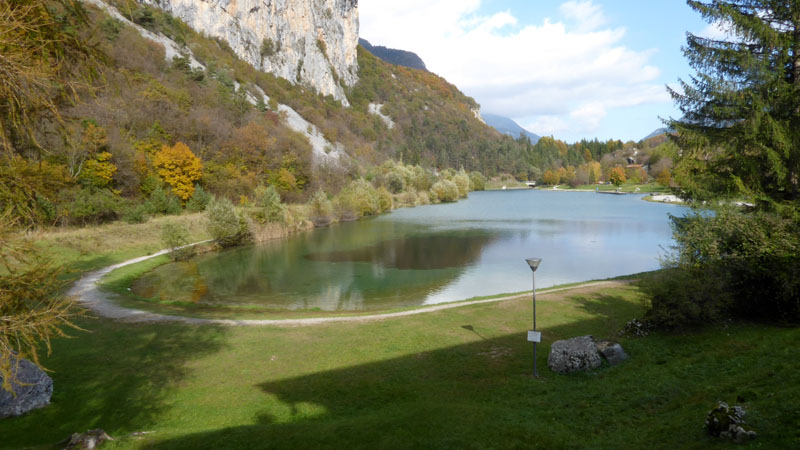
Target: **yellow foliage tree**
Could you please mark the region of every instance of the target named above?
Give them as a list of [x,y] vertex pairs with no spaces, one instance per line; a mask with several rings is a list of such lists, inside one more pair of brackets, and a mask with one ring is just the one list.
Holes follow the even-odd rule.
[[111,162],[112,154],[108,152],[101,152],[94,155],[94,158],[87,161],[84,168],[81,173],[79,178],[87,181],[92,185],[96,187],[106,187],[110,185],[117,170],[116,165]]
[[544,172],[544,173],[542,177],[542,180],[545,184],[550,185],[557,185],[560,181],[558,173],[555,171],[549,169]]
[[285,192],[294,192],[298,190],[297,180],[292,172],[285,168],[281,168],[275,177],[274,184],[278,187],[280,191]]
[[184,144],[180,141],[173,146],[163,145],[161,149],[155,156],[153,160],[153,165],[162,179],[171,186],[173,193],[184,201],[190,198],[194,192],[194,183],[202,177],[203,162]]

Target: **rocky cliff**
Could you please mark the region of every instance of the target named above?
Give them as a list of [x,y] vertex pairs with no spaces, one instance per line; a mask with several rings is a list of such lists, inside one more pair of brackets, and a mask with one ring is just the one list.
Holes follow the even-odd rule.
[[344,87],[351,86],[358,80],[357,52],[359,23],[358,19],[357,0],[138,0],[162,9],[185,22],[197,31],[226,41],[237,55],[257,68],[288,80],[293,83],[303,83],[311,86],[323,95],[332,95],[347,106]]

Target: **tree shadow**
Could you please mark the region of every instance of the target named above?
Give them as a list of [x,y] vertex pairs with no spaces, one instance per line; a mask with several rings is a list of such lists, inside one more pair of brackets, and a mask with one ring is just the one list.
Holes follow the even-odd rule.
[[225,345],[226,327],[194,326],[159,323],[142,325],[87,318],[77,324],[88,331],[69,331],[72,338],[54,340],[52,356],[41,359],[43,364],[49,370],[54,382],[54,392],[49,406],[20,417],[0,421],[0,448],[21,448],[46,442],[58,442],[73,433],[96,428],[107,430],[115,436],[140,431],[156,424],[162,413],[170,407],[165,401],[169,392],[188,374],[187,362],[220,351]]
[[[609,317],[619,316],[622,307],[631,303],[616,296],[583,297],[580,307],[598,311],[600,317],[542,329],[544,340],[539,346],[538,359],[540,378],[532,378],[532,347],[522,332],[495,338],[485,338],[466,344],[413,354],[397,358],[271,382],[256,384],[266,395],[280,403],[282,411],[266,410],[254,418],[254,424],[215,430],[147,444],[147,449],[248,448],[550,448],[580,447],[590,441],[609,444],[609,432],[620,429],[605,417],[591,413],[594,402],[613,402],[626,393],[623,385],[598,389],[597,379],[617,369],[605,367],[594,372],[565,376],[552,373],[546,365],[550,344],[556,339],[588,334],[607,335]],[[474,333],[474,326],[454,326],[453,333]]]

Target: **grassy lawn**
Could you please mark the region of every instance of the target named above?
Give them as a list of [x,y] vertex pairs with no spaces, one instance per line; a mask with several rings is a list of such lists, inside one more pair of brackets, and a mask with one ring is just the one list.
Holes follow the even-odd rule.
[[84,272],[98,269],[133,258],[154,253],[164,248],[161,238],[161,227],[167,223],[180,223],[188,229],[190,242],[196,242],[209,239],[204,224],[203,213],[188,213],[178,216],[163,216],[152,218],[143,224],[128,224],[121,221],[102,225],[80,228],[59,228],[43,231],[34,232],[28,235],[58,263],[64,265],[71,278],[77,278]]
[[599,338],[612,337],[625,322],[643,311],[643,297],[634,285],[543,294],[536,308],[545,339],[539,350],[540,380],[531,380],[531,345],[524,340],[531,316],[529,299],[512,300],[376,322],[335,324],[307,327],[222,327],[157,324],[137,325],[85,318],[80,324],[89,331],[55,342],[52,356],[42,361],[52,370],[55,387],[52,405],[27,416],[0,421],[0,449],[46,448],[75,432],[101,427],[118,440],[103,448],[183,449],[272,448],[549,448],[728,448],[704,436],[701,423],[716,400],[744,403],[760,437],[740,448],[796,448],[800,442],[800,375],[798,369],[800,329],[737,324],[684,335],[661,334],[621,341],[633,358],[621,366],[568,376],[556,375],[545,367],[551,341],[589,333]]

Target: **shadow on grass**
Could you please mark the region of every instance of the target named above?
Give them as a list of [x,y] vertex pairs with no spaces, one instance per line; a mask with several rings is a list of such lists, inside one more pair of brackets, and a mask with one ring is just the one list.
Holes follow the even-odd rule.
[[[620,427],[609,421],[608,413],[626,414],[624,402],[631,402],[629,390],[623,385],[599,386],[597,380],[617,372],[617,368],[604,368],[594,373],[558,376],[545,366],[550,345],[553,339],[587,334],[608,335],[608,317],[625,315],[631,306],[629,301],[613,297],[582,298],[583,307],[596,309],[600,317],[543,329],[545,340],[539,347],[538,360],[540,379],[532,379],[532,348],[523,332],[490,339],[479,335],[475,342],[397,358],[257,385],[265,394],[278,401],[280,407],[266,410],[254,417],[254,424],[228,428],[151,443],[146,448],[158,450],[212,448],[432,448],[438,449],[503,448],[546,448],[585,447],[594,442],[613,448],[625,447],[625,441],[613,435]],[[476,324],[454,326],[452,332],[473,335]],[[630,419],[622,422],[626,428],[635,420],[635,412]],[[604,404],[602,415],[592,409]]]
[[200,327],[161,324],[135,325],[96,319],[84,319],[78,324],[89,332],[71,331],[72,339],[58,339],[53,342],[53,356],[42,360],[54,381],[54,391],[50,406],[21,417],[0,421],[0,448],[22,448],[42,442],[58,442],[73,433],[98,428],[113,431],[114,436],[142,431],[157,423],[159,417],[169,406],[164,401],[168,394],[187,374],[186,364],[191,360],[222,350],[226,329],[208,326]]

